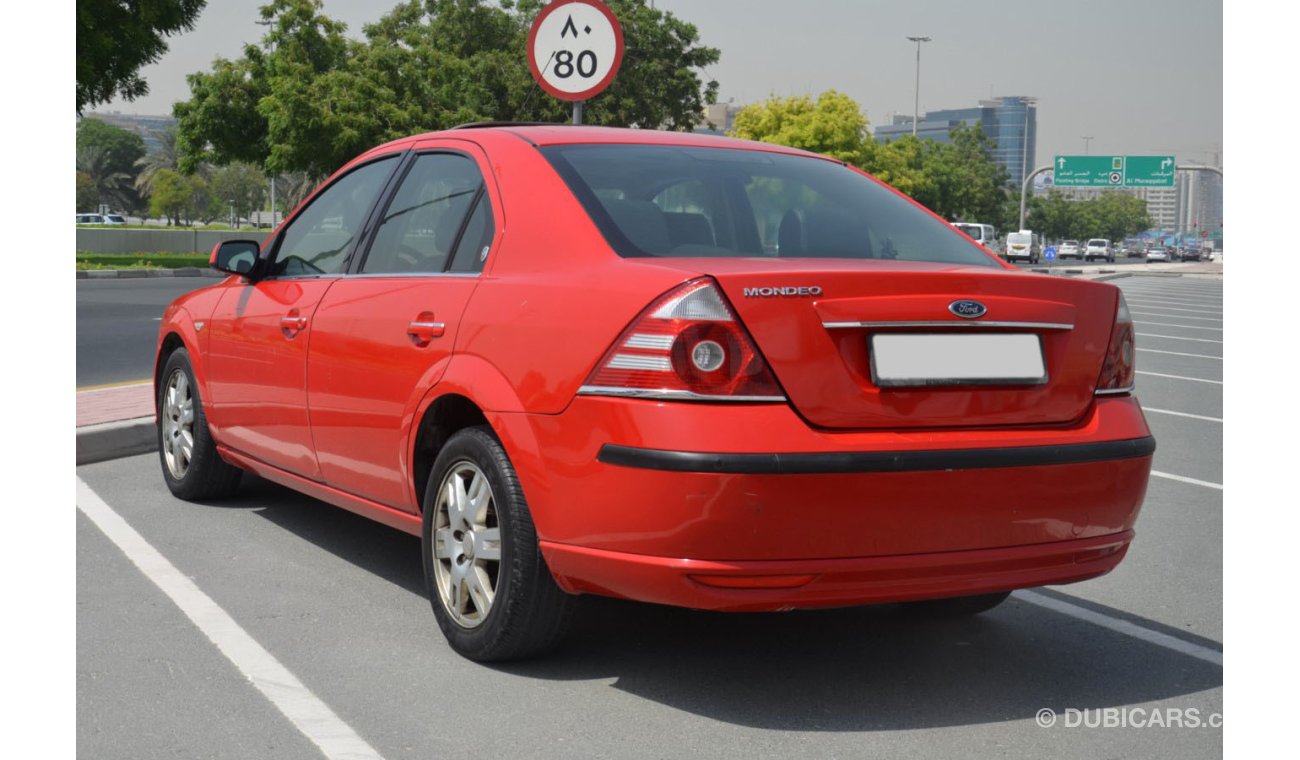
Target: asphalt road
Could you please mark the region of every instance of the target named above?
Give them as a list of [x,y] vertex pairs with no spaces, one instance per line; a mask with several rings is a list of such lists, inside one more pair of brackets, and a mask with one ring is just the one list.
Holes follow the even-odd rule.
[[76,346],[77,388],[151,378],[160,318],[166,305],[183,293],[218,282],[209,277],[183,277],[177,278],[103,279],[77,279],[77,325]]
[[[1139,395],[1160,445],[1136,541],[1120,568],[1099,580],[1018,594],[993,612],[965,621],[916,621],[890,607],[753,615],[707,613],[590,599],[564,649],[546,660],[492,667],[473,664],[451,653],[437,629],[423,591],[418,540],[250,476],[235,500],[205,505],[176,501],[164,487],[153,454],[78,468],[78,476],[119,516],[303,686],[378,758],[470,757],[898,757],[1209,758],[1222,756],[1222,729],[1208,725],[1222,701],[1222,457],[1222,290],[1220,280],[1143,276],[1117,280],[1137,318]],[[77,584],[78,755],[99,758],[319,758],[324,754],[238,670],[239,647],[218,647],[86,516],[90,498],[79,497]],[[1057,713],[1055,725],[1041,728],[1035,717],[1044,707]]]

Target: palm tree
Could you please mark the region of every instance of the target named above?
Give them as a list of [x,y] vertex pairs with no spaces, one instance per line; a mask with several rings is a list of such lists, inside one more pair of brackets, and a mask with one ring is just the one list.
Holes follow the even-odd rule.
[[126,209],[132,205],[132,196],[130,190],[131,176],[125,172],[113,170],[108,152],[98,146],[88,146],[76,150],[76,170],[88,176],[98,196],[100,203],[105,203],[116,209]]
[[152,190],[154,177],[158,171],[165,169],[177,170],[179,156],[177,150],[177,132],[175,126],[153,132],[159,143],[159,148],[155,151],[137,161],[135,165],[141,169],[135,181],[135,186],[142,196],[147,196]]

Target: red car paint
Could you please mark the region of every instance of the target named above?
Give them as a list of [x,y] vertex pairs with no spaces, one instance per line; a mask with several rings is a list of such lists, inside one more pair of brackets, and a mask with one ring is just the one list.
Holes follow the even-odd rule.
[[[350,164],[404,151],[449,150],[470,158],[483,176],[495,221],[486,262],[478,276],[394,276],[358,274],[257,280],[236,276],[176,300],[162,319],[158,369],[176,344],[189,349],[211,432],[226,462],[415,535],[421,531],[417,430],[442,401],[466,399],[486,418],[517,471],[548,566],[562,589],[702,608],[764,610],[947,597],[1082,580],[1112,570],[1127,551],[1150,471],[1153,441],[1136,399],[1122,387],[1096,393],[1121,301],[1113,285],[1023,273],[992,259],[992,266],[894,260],[722,258],[621,258],[538,146],[637,144],[729,149],[820,158],[787,148],[699,135],[591,128],[514,126],[433,133],[380,146]],[[700,277],[715,285],[789,400],[778,403],[716,403],[580,394],[620,336],[657,299]],[[944,322],[938,330],[968,326],[946,309],[956,299],[979,299],[1001,321],[1053,326],[1039,330],[1049,381],[1042,385],[886,389],[873,385],[867,352],[868,323]],[[791,297],[746,297],[750,288],[794,289]],[[437,335],[411,333],[416,324],[438,324]],[[291,226],[310,198],[269,239]]]

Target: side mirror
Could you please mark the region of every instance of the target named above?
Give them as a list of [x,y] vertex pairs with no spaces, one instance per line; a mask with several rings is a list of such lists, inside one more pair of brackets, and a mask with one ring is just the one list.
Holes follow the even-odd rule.
[[244,275],[251,274],[257,263],[261,245],[257,241],[243,240],[229,240],[220,242],[214,246],[210,259],[210,265],[214,270],[231,274]]

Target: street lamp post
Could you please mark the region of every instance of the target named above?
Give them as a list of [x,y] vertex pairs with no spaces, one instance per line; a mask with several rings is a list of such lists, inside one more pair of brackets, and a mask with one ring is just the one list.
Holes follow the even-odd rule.
[[907,39],[916,43],[917,50],[916,55],[916,78],[914,102],[914,110],[912,126],[912,135],[917,137],[917,131],[919,116],[919,72],[921,43],[931,41],[932,38],[925,36],[907,36]]
[[[270,178],[271,227],[275,228],[276,212],[276,178],[274,174]],[[262,20],[255,20],[254,24],[267,27],[271,27],[273,23],[273,19],[264,19]],[[272,52],[274,51],[273,42],[272,44]]]
[[1092,136],[1081,136],[1081,138],[1085,143],[1085,155],[1090,155],[1090,141],[1095,138]]

